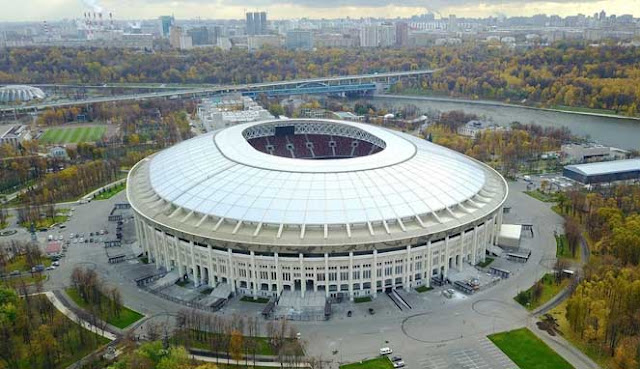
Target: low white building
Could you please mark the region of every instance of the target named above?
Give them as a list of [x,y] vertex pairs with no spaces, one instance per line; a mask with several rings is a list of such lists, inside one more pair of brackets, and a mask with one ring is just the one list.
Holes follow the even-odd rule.
[[608,160],[612,158],[611,148],[600,144],[566,144],[561,146],[561,150],[564,162],[571,163],[580,163],[592,161],[599,161]]
[[506,128],[488,122],[476,120],[471,120],[464,125],[457,129],[457,134],[469,137],[475,137],[477,134],[486,130],[502,130]]
[[31,134],[27,126],[23,125],[4,125],[0,127],[0,146],[6,144],[10,145],[14,147],[18,147],[23,141],[27,140],[31,140]]

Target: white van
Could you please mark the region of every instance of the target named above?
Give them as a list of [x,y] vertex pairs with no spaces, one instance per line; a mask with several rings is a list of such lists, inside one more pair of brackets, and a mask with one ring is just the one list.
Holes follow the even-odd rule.
[[392,349],[388,347],[382,347],[384,348],[380,348],[380,355],[388,355],[393,353]]

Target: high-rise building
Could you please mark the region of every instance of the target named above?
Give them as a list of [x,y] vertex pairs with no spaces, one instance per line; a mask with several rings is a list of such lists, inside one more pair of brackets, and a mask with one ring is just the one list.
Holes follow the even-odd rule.
[[[265,11],[259,13],[260,15],[260,34],[267,34],[267,15]],[[255,13],[254,16],[255,18]]]
[[303,30],[297,29],[295,30],[291,30],[286,33],[286,37],[285,44],[287,48],[292,49],[300,49],[309,50],[313,48],[313,33],[309,30]]
[[216,43],[212,41],[217,39],[215,37],[211,37],[212,35],[210,31],[207,27],[201,26],[203,27],[198,27],[187,30],[187,34],[191,37],[193,46],[208,45]]
[[182,28],[177,26],[172,26],[170,32],[170,37],[169,35],[170,43],[171,47],[177,48],[181,50],[185,50],[192,49],[193,45],[191,36],[185,33]]
[[364,25],[360,30],[360,47],[375,47],[379,46],[378,33],[378,25]]
[[160,16],[159,18],[161,30],[162,37],[168,38],[170,34],[171,28],[174,24],[175,20],[173,16]]
[[409,27],[407,23],[405,22],[400,22],[396,23],[396,45],[399,46],[405,46],[408,44],[409,36]]
[[378,39],[378,43],[380,47],[387,47],[392,46],[396,44],[396,28],[394,24],[388,23],[384,23],[378,27],[378,32],[379,34]]
[[255,35],[255,26],[253,14],[254,13],[248,12],[246,14],[246,34],[249,35]]
[[247,35],[262,35],[267,34],[267,16],[266,12],[247,12],[246,15],[246,31]]

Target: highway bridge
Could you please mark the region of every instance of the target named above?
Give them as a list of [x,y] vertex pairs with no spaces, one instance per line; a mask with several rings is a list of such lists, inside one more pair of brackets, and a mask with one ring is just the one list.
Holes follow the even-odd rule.
[[74,100],[62,100],[15,106],[0,106],[0,112],[13,114],[38,111],[49,108],[82,105],[98,103],[154,99],[199,98],[228,93],[238,92],[244,95],[254,97],[260,94],[271,96],[306,94],[369,92],[376,90],[378,84],[392,84],[403,78],[417,77],[434,73],[436,69],[399,72],[392,72],[357,75],[328,77],[248,84],[209,86],[176,86],[161,84],[134,84],[122,85],[118,84],[90,85],[74,85],[56,84],[34,85],[46,89],[120,89],[124,88],[135,89],[149,89],[154,91],[131,94],[108,96],[90,97]]

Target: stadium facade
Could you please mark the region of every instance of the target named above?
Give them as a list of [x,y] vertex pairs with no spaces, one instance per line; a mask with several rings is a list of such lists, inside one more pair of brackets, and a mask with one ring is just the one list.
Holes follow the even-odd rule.
[[502,220],[502,209],[508,190],[505,180],[490,167],[463,155],[413,136],[370,125],[334,120],[297,119],[255,122],[233,126],[190,139],[143,160],[133,167],[128,176],[127,195],[134,211],[138,239],[144,251],[156,266],[213,286],[226,282],[233,292],[253,296],[273,296],[285,291],[323,291],[327,297],[341,294],[348,297],[373,296],[392,288],[411,288],[430,284],[432,278],[445,278],[451,269],[483,261],[488,247],[496,242]]

